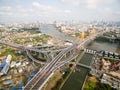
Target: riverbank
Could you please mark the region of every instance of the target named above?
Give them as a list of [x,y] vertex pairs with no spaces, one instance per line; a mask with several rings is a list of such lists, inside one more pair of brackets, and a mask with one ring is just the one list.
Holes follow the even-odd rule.
[[[88,48],[91,49],[93,49],[99,51],[103,50],[111,52],[120,53],[120,45],[119,45],[116,43],[107,42],[101,41],[93,41],[89,44]],[[99,83],[99,79],[94,76],[90,75],[88,75],[85,85],[83,90],[109,90],[107,89],[111,90],[115,90],[117,89],[113,89],[110,85],[101,83],[100,81]]]
[[[62,90],[81,90],[85,80],[86,76],[89,72],[89,70],[88,69],[77,65],[75,69],[65,83],[61,89]],[[87,65],[90,65],[93,55],[89,54],[87,54],[85,53],[82,58],[79,62],[79,63]]]
[[118,45],[116,52],[120,54],[120,45]]
[[62,40],[64,41],[69,40],[72,42],[76,41],[76,38],[75,37],[71,37],[62,33],[57,30],[56,29],[54,25],[52,24],[43,24],[45,25],[41,25],[40,29],[41,33],[43,33],[51,36]]
[[[89,49],[91,49],[99,51],[103,50],[113,52],[115,53],[118,47],[119,48],[120,48],[118,44],[114,43],[107,42],[97,41],[92,41],[88,46]],[[120,49],[117,50],[120,52]]]

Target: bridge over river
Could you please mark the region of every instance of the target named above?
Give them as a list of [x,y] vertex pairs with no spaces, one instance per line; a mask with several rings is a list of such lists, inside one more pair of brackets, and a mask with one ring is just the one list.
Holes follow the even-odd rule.
[[[78,42],[77,44],[73,44],[73,45],[68,47],[64,49],[60,52],[59,53],[59,54],[54,57],[51,61],[51,62],[45,64],[43,68],[41,68],[37,74],[25,85],[24,90],[40,90],[43,86],[45,83],[43,82],[47,82],[45,81],[49,79],[48,78],[53,72],[54,74],[54,72],[57,68],[55,67],[59,67],[65,64],[66,64],[67,61],[69,62],[74,59],[73,57],[77,58],[76,57],[77,54],[78,56],[78,52],[77,52],[79,48],[85,45],[92,40],[98,36],[108,31],[100,31],[102,32],[98,32],[93,35],[89,36],[82,41]],[[33,57],[31,56],[30,55],[28,52],[29,52],[29,48],[27,48],[23,46],[18,46],[18,47],[12,44],[6,43],[4,43],[0,41],[0,44],[4,44],[18,49],[21,49],[26,52],[26,53],[31,59],[35,59],[30,57]],[[69,54],[66,58],[66,53],[67,55],[69,52]],[[51,24],[49,27],[52,27]],[[46,28],[47,30],[48,28],[48,27]],[[64,62],[65,60],[66,62]]]

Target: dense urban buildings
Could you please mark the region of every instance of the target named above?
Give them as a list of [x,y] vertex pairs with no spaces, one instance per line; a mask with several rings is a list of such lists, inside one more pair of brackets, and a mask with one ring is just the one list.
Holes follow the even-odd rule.
[[[91,76],[95,78],[96,76],[96,86],[98,82],[104,85],[110,85],[109,87],[116,89],[120,89],[119,78],[120,70],[119,66],[120,54],[119,46],[120,42],[120,34],[119,30],[120,28],[118,25],[114,24],[114,26],[109,25],[109,23],[102,25],[101,23],[100,27],[98,24],[90,23],[85,25],[84,23],[82,24],[73,24],[69,23],[65,24],[60,24],[56,23],[52,24],[44,24],[36,23],[32,24],[28,24],[27,27],[23,23],[23,25],[16,24],[18,25],[10,24],[1,24],[1,35],[0,58],[1,62],[0,66],[1,70],[0,74],[1,76],[1,89],[8,88],[15,89],[19,88],[20,90],[25,89],[25,90],[29,89],[27,87],[31,81],[32,83],[37,74],[42,72],[44,65],[47,67],[44,63],[48,62],[52,64],[53,61],[53,64],[56,57],[62,52],[66,52],[67,47],[71,47],[71,49],[74,44],[78,44],[80,45],[78,49],[77,50],[76,56],[72,56],[72,51],[71,51],[59,60],[69,57],[68,61],[56,61],[61,63],[59,67],[59,63],[57,68],[54,70],[54,66],[50,66],[54,73],[58,72],[61,76],[58,78],[64,77],[64,74],[66,78],[63,78],[63,80],[66,80],[59,83],[61,87],[57,87],[63,89],[65,88],[68,89],[66,85],[67,81],[69,83],[69,79],[73,73],[78,72],[82,73],[81,72],[81,68],[86,68]],[[89,65],[84,63],[80,59],[80,57],[84,53],[87,53],[93,56],[93,61],[91,58],[91,61]],[[49,86],[49,79],[55,77],[53,73],[51,74],[47,74],[51,76],[47,77],[47,75],[44,83],[44,80],[41,85],[40,89],[47,89],[48,87],[52,89],[53,88]],[[93,42],[102,45],[101,43],[109,43],[117,45],[113,49],[107,49],[109,48],[104,49],[106,46],[106,44],[102,46],[98,47],[93,45],[92,46]],[[83,79],[82,85],[78,87],[81,88],[89,88],[85,82],[88,83],[87,78],[92,77],[86,74],[85,75],[86,79]],[[94,41],[92,38],[93,36],[97,37]],[[48,83],[48,86],[44,87],[45,84]],[[98,36],[100,32],[105,32],[101,34]],[[49,31],[49,32],[45,32],[45,30],[49,30]],[[53,30],[52,33],[48,33],[51,31],[50,30]],[[60,80],[56,78],[57,79],[56,83]],[[65,70],[70,69],[69,72]],[[15,34],[15,37],[13,37],[13,34]],[[69,58],[70,55],[73,58]],[[10,25],[12,27],[7,27]],[[21,26],[22,27],[18,27],[16,26]],[[37,79],[34,81],[37,82]],[[15,28],[17,29],[13,29],[13,27]],[[80,56],[79,56],[79,52],[80,52]],[[87,72],[85,71],[83,70],[83,72]],[[39,89],[39,85],[38,83],[38,87]],[[43,53],[46,52],[47,54]],[[74,60],[71,62],[69,61]],[[86,29],[83,28],[86,27]],[[67,49],[70,50],[70,48]],[[76,83],[76,81],[73,82]],[[54,88],[56,88],[55,85]],[[64,85],[65,82],[65,87]]]
[[13,0],[15,1],[7,0],[0,0],[0,90],[120,90],[120,10],[120,0],[42,0]]

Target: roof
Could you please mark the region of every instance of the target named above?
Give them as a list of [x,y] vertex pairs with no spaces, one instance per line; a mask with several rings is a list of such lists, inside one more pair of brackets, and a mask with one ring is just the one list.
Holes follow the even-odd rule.
[[18,87],[18,90],[22,90],[22,89],[24,85],[24,83],[20,83]]
[[30,76],[27,80],[28,83],[32,78]]
[[6,61],[4,61],[0,64],[0,68],[2,68],[6,65]]
[[9,63],[10,63],[10,62],[12,58],[11,54],[10,56],[9,54],[6,59],[6,62]]
[[1,60],[5,59],[7,57],[5,56],[1,56],[0,59]]
[[9,70],[9,65],[6,63],[1,72],[5,74],[7,74],[8,68]]
[[17,90],[16,87],[12,87],[10,90]]

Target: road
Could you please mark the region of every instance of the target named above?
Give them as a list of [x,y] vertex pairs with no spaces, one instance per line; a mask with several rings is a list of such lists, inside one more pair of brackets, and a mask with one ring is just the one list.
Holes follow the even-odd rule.
[[[40,89],[42,85],[45,81],[46,79],[47,81],[47,79],[55,69],[53,69],[57,67],[55,66],[60,62],[62,58],[65,54],[78,48],[85,45],[86,43],[92,40],[97,36],[101,35],[102,34],[106,32],[104,30],[103,32],[95,33],[97,34],[88,37],[78,44],[74,44],[71,46],[66,48],[59,53],[50,63],[46,64],[44,68],[43,68],[29,81],[24,88],[24,90],[36,90]],[[22,46],[16,46],[9,44],[3,43],[1,42],[0,44],[8,45],[9,46],[20,49],[26,50],[27,49]],[[73,56],[71,58],[67,59],[67,61],[65,62],[61,63],[59,66],[63,65],[68,61],[70,61],[70,60]],[[29,56],[30,56],[28,52],[27,51],[28,55]]]
[[61,59],[65,54],[71,50],[72,50],[76,47],[78,46],[76,44],[72,46],[65,49],[59,53],[60,54],[56,56],[58,57],[56,57],[47,65],[46,66],[46,67],[42,69],[39,73],[35,74],[37,75],[31,79],[29,83],[28,81],[28,83],[24,88],[24,90],[38,90],[39,88],[44,82],[47,78],[53,71],[54,67]]
[[[94,39],[95,37],[104,33],[105,32],[99,32],[101,33],[97,33],[97,34],[92,36],[85,39],[83,39],[85,40],[79,43],[81,44],[74,44],[74,45],[67,48],[62,51],[48,64],[43,70],[36,74],[35,78],[34,76],[33,78],[24,88],[24,90],[38,90],[42,85],[50,74],[55,70],[53,69],[57,67],[56,66],[64,55],[68,52],[74,49],[76,49],[82,46],[89,41]],[[63,62],[60,66],[65,64],[67,62]],[[70,61],[69,58],[68,60]]]

